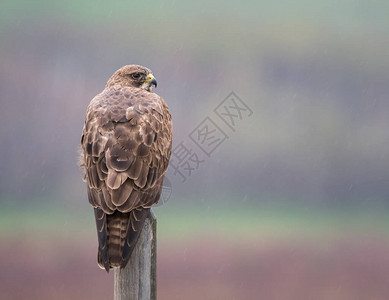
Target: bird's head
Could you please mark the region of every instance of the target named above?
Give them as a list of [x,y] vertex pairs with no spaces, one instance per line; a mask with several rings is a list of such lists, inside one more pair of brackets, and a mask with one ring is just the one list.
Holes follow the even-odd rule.
[[119,85],[123,86],[141,88],[151,92],[153,84],[157,88],[157,82],[152,73],[148,68],[142,66],[136,65],[126,65],[115,72],[107,82],[106,87],[109,87],[115,85]]

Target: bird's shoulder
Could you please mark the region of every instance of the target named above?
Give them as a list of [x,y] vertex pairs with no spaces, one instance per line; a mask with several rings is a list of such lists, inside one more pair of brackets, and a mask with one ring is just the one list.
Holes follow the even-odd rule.
[[143,108],[144,110],[149,107],[157,111],[162,114],[163,113],[163,109],[166,104],[164,100],[158,95],[152,92],[149,92],[143,89],[130,87],[113,86],[105,89],[99,94],[94,97],[88,106],[88,110],[98,111],[102,113],[114,112],[116,113],[121,110],[125,110],[129,107],[136,105],[141,109]]
[[[119,152],[126,156],[130,153],[137,157],[146,157],[150,152],[158,152],[160,156],[169,157],[170,153],[172,138],[172,125],[171,116],[167,106],[163,99],[156,94],[137,88],[112,86],[106,89],[92,100],[88,108],[86,120],[83,132],[82,143],[87,150],[87,154],[94,156],[100,156],[102,152],[109,150],[111,155],[117,157]],[[151,157],[148,157],[148,160],[150,164]],[[124,156],[121,160],[125,160]]]

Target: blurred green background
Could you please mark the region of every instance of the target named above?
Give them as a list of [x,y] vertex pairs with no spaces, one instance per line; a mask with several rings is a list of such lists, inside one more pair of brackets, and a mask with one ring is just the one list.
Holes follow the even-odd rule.
[[[21,1],[0,2],[0,250],[0,299],[113,299],[113,276],[97,268],[97,240],[92,209],[88,203],[80,169],[77,164],[80,138],[87,104],[100,91],[115,70],[126,64],[139,64],[151,68],[158,81],[156,92],[168,102],[174,123],[174,148],[182,142],[205,161],[183,179],[170,167],[168,174],[168,192],[155,210],[158,220],[158,299],[387,299],[389,295],[389,222],[387,217],[389,198],[389,100],[389,3],[382,1],[196,1]],[[209,157],[188,136],[207,117],[211,118],[228,137]],[[232,91],[253,111],[251,116],[243,115],[232,131],[213,111]]]

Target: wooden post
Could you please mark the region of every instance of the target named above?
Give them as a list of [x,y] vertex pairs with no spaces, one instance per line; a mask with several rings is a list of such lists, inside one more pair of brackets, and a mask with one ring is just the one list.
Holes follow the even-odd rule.
[[150,213],[146,219],[145,223],[137,243],[128,263],[124,269],[116,268],[114,270],[114,300],[156,300],[156,217],[150,209]]

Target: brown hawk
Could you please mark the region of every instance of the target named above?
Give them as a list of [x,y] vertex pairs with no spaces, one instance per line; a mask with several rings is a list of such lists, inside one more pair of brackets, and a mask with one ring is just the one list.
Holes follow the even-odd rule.
[[87,109],[85,122],[81,140],[82,151],[81,156],[81,165],[84,170],[89,202],[94,208],[98,237],[98,265],[108,271],[112,267],[125,267],[137,241],[141,230],[152,205],[157,203],[161,194],[164,177],[167,169],[171,153],[172,141],[172,120],[167,106],[163,99],[152,91],[152,86],[157,86],[156,80],[149,69],[136,65],[127,65],[116,71],[108,81],[104,90],[92,99]]

